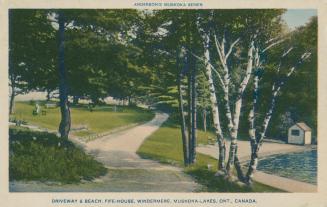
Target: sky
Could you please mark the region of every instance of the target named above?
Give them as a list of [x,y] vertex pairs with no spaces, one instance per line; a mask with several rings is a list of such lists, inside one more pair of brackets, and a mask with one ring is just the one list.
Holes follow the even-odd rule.
[[290,28],[291,29],[295,29],[296,27],[304,25],[310,18],[310,17],[318,15],[317,14],[317,10],[315,9],[289,9],[283,14],[283,18]]

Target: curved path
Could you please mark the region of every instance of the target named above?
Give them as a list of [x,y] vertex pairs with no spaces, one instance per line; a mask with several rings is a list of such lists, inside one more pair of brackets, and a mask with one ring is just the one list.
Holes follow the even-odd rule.
[[108,135],[87,143],[82,142],[76,138],[71,138],[72,141],[80,145],[89,153],[93,155],[96,159],[104,164],[109,169],[106,175],[91,182],[84,182],[81,184],[68,184],[64,185],[52,184],[47,184],[39,182],[22,182],[18,181],[10,183],[10,191],[41,192],[131,192],[190,192],[197,191],[201,186],[193,181],[191,177],[182,172],[182,169],[159,163],[155,161],[143,159],[138,156],[136,152],[144,140],[160,127],[160,126],[169,116],[163,113],[156,113],[155,118],[146,123],[127,130]]

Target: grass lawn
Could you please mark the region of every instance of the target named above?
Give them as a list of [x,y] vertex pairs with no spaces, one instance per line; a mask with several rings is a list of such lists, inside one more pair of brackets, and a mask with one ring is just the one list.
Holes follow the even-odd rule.
[[[179,126],[172,123],[169,119],[162,127],[148,138],[138,150],[139,155],[144,158],[157,160],[163,163],[167,163],[183,167],[182,144]],[[184,168],[184,171],[195,178],[197,182],[206,187],[201,191],[208,192],[280,192],[282,191],[256,182],[251,189],[248,187],[241,187],[220,178],[215,177],[214,175],[217,168],[217,160],[209,156],[197,153],[197,163],[191,166]],[[207,143],[207,138],[213,136],[210,132],[206,133],[199,131],[198,136],[198,143]],[[208,168],[208,164],[213,167],[209,170]]]
[[[154,115],[151,111],[143,109],[137,107],[117,106],[117,112],[114,112],[112,107],[108,106],[99,107],[95,107],[91,113],[87,108],[85,104],[77,107],[71,107],[72,129],[72,133],[79,136],[85,136],[97,133],[107,132],[119,127],[127,126],[132,124],[141,123],[152,119]],[[13,118],[26,121],[30,124],[53,130],[57,130],[59,125],[60,119],[60,107],[53,108],[45,109],[41,102],[41,108],[46,110],[46,115],[36,115],[36,116],[32,114],[35,105],[28,102],[16,102],[15,105],[15,114],[11,116],[11,120]],[[82,126],[86,126],[88,130],[78,131],[74,131],[73,132],[74,128],[78,128]]]
[[85,154],[83,150],[76,147],[74,144],[67,140],[62,140],[55,135],[50,133],[30,131],[30,130],[20,127],[11,127],[9,130],[10,153],[9,160],[9,176],[10,180],[34,180],[51,182],[72,183],[77,183],[83,180],[91,180],[96,177],[106,174],[107,170],[102,164],[95,160],[94,160],[92,156]]

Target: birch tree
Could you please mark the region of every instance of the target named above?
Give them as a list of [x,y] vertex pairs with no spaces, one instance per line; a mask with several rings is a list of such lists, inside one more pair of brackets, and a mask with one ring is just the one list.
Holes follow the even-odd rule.
[[[284,60],[287,58],[288,54],[292,52],[293,47],[288,48],[281,54],[279,62],[275,69],[275,73],[277,74],[277,77],[273,83],[271,89],[271,99],[266,113],[263,119],[262,123],[256,121],[256,116],[258,105],[259,98],[258,93],[260,89],[260,74],[264,67],[261,59],[261,55],[265,53],[269,47],[260,51],[260,48],[256,48],[255,57],[255,64],[256,72],[254,73],[253,90],[253,97],[252,106],[248,115],[249,125],[249,134],[251,145],[251,158],[250,163],[248,169],[246,173],[245,182],[251,185],[253,175],[257,167],[258,163],[258,154],[263,143],[270,121],[275,109],[276,105],[277,98],[280,94],[281,89],[284,87],[287,81],[302,64],[311,56],[311,52],[304,52],[293,65],[289,67],[283,65]],[[281,72],[282,69],[286,70],[286,74],[283,75]]]
[[[312,130],[313,144],[316,140],[317,112],[317,37],[317,17],[312,17],[306,24],[294,30],[290,35],[289,45],[293,47],[293,49],[287,56],[284,61],[284,67],[287,63],[290,68],[291,66],[291,60],[295,63],[304,51],[309,51],[311,54],[310,58],[301,65],[287,82],[286,86],[281,91],[282,96],[278,99],[277,104],[267,130],[266,136],[280,138],[285,140],[287,136],[287,131],[293,122],[305,122]],[[278,63],[278,55],[282,54],[283,50],[278,53],[271,49],[270,53],[276,61]],[[260,90],[263,97],[267,92],[268,88],[262,85]],[[266,73],[274,74],[272,69],[268,68],[269,70],[265,73],[265,77],[270,76]],[[284,117],[288,117],[288,121],[284,122]],[[264,113],[263,111],[258,109],[260,114]],[[280,46],[284,47],[285,43]]]
[[[204,50],[203,61],[206,66],[207,75],[209,83],[212,82],[211,88],[210,88],[214,118],[214,122],[218,139],[219,153],[219,170],[217,175],[225,175],[229,178],[233,177],[232,169],[236,168],[238,177],[242,182],[244,177],[237,154],[237,143],[240,119],[244,96],[246,90],[251,78],[253,72],[254,64],[255,45],[270,37],[276,30],[279,27],[279,23],[276,19],[280,18],[281,11],[263,11],[248,13],[251,11],[245,10],[241,12],[235,13],[231,11],[211,11],[211,15],[207,21],[207,30],[203,29],[199,26],[199,31],[202,35]],[[222,127],[219,120],[219,110],[224,112],[223,116],[227,121],[227,134],[231,141],[230,146],[228,160],[225,168],[225,152],[226,146],[222,131]],[[214,84],[214,79],[212,79],[212,70],[216,78],[218,87],[223,95],[223,102],[219,105],[216,100],[216,96],[217,90]],[[218,64],[212,64],[210,58],[214,57],[209,46],[210,39],[213,39],[215,51],[217,55],[216,61]],[[232,80],[232,73],[238,74],[239,80]],[[233,94],[229,94],[231,89],[233,89]],[[235,61],[236,57],[240,60]],[[237,63],[243,61],[246,63]],[[268,24],[271,28],[267,28]],[[241,56],[244,50],[243,54],[247,55]],[[229,97],[233,97],[232,101]],[[273,28],[275,31],[271,32]]]
[[[216,93],[216,89],[214,84],[213,73],[212,71],[215,70],[212,64],[211,63],[210,50],[209,52],[210,44],[210,34],[201,27],[200,23],[198,23],[198,28],[199,32],[201,35],[203,43],[204,52],[203,57],[204,57],[203,61],[205,66],[205,71],[208,82],[210,97],[211,110],[212,110],[213,123],[218,144],[219,150],[218,162],[218,166],[219,172],[218,170],[217,174],[224,174],[226,170],[225,162],[226,148],[226,142],[222,132],[222,130],[220,122],[219,110],[217,98]],[[219,81],[223,86],[223,82],[222,79],[218,73],[217,73]],[[202,59],[198,57],[201,61]]]

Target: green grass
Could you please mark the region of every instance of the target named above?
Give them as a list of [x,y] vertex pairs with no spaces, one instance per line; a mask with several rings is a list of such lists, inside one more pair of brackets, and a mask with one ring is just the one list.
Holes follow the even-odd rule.
[[[144,158],[157,160],[161,162],[183,167],[182,142],[180,132],[180,128],[172,123],[169,119],[162,127],[148,138],[139,149],[137,153]],[[196,181],[205,187],[200,191],[211,192],[282,192],[278,189],[255,182],[252,188],[246,187],[247,186],[241,187],[224,179],[216,177],[214,175],[217,168],[217,160],[209,156],[198,153],[196,164],[188,167],[184,168],[184,172],[195,178]],[[214,136],[208,132],[206,133],[199,131],[198,143],[207,144],[208,138]],[[210,170],[208,168],[208,164],[212,166]]]
[[[72,131],[75,135],[82,136],[86,136],[98,133],[107,132],[119,127],[126,126],[133,124],[140,123],[153,119],[154,114],[148,110],[141,109],[136,107],[130,107],[124,106],[117,107],[118,111],[114,113],[113,109],[107,106],[99,107],[95,107],[91,113],[86,106],[81,105],[77,107],[71,107],[72,129],[82,126],[87,126],[88,130],[86,131]],[[60,107],[55,108],[47,109],[41,104],[41,109],[46,109],[46,115],[32,115],[32,112],[35,106],[35,105],[28,102],[17,102],[15,105],[15,114],[11,116],[11,119],[17,119],[26,121],[30,124],[53,130],[57,130],[59,125],[60,119]]]
[[53,134],[42,132],[36,132],[20,127],[11,127],[9,130],[10,150],[9,163],[9,176],[10,180],[31,180],[46,181],[66,183],[77,183],[83,180],[91,180],[96,177],[106,174],[107,170],[102,164],[94,160],[92,156],[85,154],[83,150],[76,147],[69,141],[60,139]]

